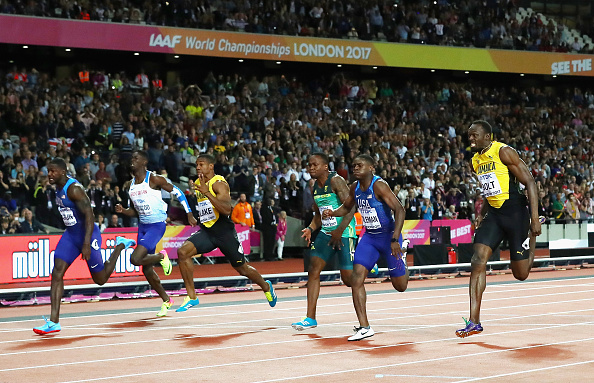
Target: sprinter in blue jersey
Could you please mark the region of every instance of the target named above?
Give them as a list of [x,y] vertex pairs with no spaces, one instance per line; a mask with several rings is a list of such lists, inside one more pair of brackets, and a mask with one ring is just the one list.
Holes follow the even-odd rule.
[[370,337],[374,335],[374,331],[369,324],[366,311],[366,294],[364,283],[368,273],[374,266],[381,255],[386,259],[392,284],[396,290],[402,292],[406,290],[408,283],[409,275],[403,250],[401,231],[404,223],[405,211],[400,202],[387,183],[381,178],[374,175],[375,165],[373,158],[367,155],[358,155],[353,162],[353,173],[357,180],[350,188],[350,194],[344,203],[336,210],[325,210],[322,216],[323,220],[329,217],[341,217],[347,214],[355,204],[362,217],[365,231],[355,251],[354,258],[354,266],[351,279],[353,302],[359,322],[359,327],[355,327],[355,334],[347,339],[351,341],[356,341]]
[[48,176],[50,184],[56,184],[56,203],[66,228],[56,247],[54,254],[54,263],[51,281],[51,314],[49,320],[44,317],[46,323],[42,326],[32,329],[36,333],[42,335],[58,332],[62,329],[59,320],[60,303],[63,295],[64,287],[63,277],[66,271],[79,254],[86,261],[93,280],[98,286],[106,283],[115,268],[117,260],[122,250],[136,243],[132,240],[127,240],[122,237],[117,237],[116,246],[109,259],[103,262],[100,250],[102,242],[101,235],[98,227],[94,222],[94,215],[89,198],[81,185],[66,175],[67,169],[65,161],[60,158],[55,158],[48,166]]
[[186,198],[180,189],[164,177],[153,173],[147,170],[148,156],[145,151],[135,151],[132,156],[130,165],[133,176],[130,187],[129,194],[132,204],[130,208],[124,209],[121,204],[115,206],[116,212],[131,216],[138,216],[140,223],[138,229],[138,244],[131,256],[131,263],[137,266],[142,266],[143,272],[150,285],[159,295],[163,301],[161,309],[156,315],[160,317],[166,316],[168,310],[174,303],[163,287],[158,276],[153,267],[157,262],[162,265],[165,275],[171,275],[172,265],[167,253],[163,250],[155,255],[156,248],[165,233],[167,214],[167,203],[163,201],[161,191],[164,190],[176,196],[186,213],[190,226],[196,226],[197,222],[193,215]]

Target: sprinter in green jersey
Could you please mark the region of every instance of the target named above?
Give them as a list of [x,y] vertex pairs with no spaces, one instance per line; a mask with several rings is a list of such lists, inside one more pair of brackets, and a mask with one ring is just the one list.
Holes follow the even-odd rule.
[[[357,207],[352,208],[348,214],[341,218],[330,217],[329,219],[322,219],[323,210],[335,210],[342,205],[349,195],[349,188],[344,178],[334,172],[329,171],[329,160],[327,155],[323,153],[316,153],[309,157],[308,172],[316,181],[313,188],[313,193],[315,204],[315,215],[308,227],[303,230],[303,237],[311,248],[311,255],[308,272],[307,295],[307,316],[300,321],[292,324],[293,328],[300,331],[305,329],[317,327],[316,308],[320,287],[320,274],[329,260],[334,256],[338,256],[342,280],[349,288],[353,266],[353,258],[356,242],[356,234],[354,214]],[[311,233],[321,229],[312,245],[311,241]]]

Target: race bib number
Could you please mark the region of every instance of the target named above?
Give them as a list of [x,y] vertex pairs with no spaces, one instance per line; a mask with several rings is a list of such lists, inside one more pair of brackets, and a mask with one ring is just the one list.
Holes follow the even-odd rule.
[[216,220],[216,215],[214,211],[214,209],[210,201],[206,200],[202,201],[198,201],[197,207],[200,218],[200,222],[203,223]]
[[496,196],[502,193],[501,185],[500,185],[498,180],[494,172],[490,172],[482,174],[478,176],[480,184],[481,184],[484,197]]
[[368,209],[361,209],[359,210],[361,214],[364,227],[371,230],[379,229],[382,227],[378,216],[375,208],[372,208]]
[[65,226],[69,227],[74,226],[77,222],[76,217],[75,217],[73,212],[71,208],[65,207],[58,207],[59,211],[62,217]]
[[138,202],[134,201],[134,206],[139,215],[145,216],[150,215],[153,213],[150,205],[146,203]]
[[[330,228],[335,226],[338,224],[336,218],[337,217],[328,217],[330,218],[322,219],[322,227],[325,228]],[[331,206],[320,206],[319,209],[322,216],[323,218],[323,213],[326,209],[331,211],[333,210]]]

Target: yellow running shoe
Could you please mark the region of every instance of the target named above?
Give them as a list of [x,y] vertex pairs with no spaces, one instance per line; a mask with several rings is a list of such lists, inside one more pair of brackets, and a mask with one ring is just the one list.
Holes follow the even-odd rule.
[[163,303],[160,310],[156,315],[158,317],[163,317],[167,315],[168,309],[170,309],[174,303],[173,299],[170,298],[169,301]]
[[171,274],[172,270],[172,264],[170,260],[166,251],[164,250],[159,251],[161,252],[159,253],[163,255],[163,259],[160,262],[163,268],[164,274],[167,276]]

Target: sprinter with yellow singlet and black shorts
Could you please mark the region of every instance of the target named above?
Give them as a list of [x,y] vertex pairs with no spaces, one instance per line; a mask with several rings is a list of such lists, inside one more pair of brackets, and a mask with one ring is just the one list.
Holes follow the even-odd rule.
[[197,180],[191,185],[197,196],[197,210],[199,217],[200,230],[188,238],[178,250],[178,261],[183,280],[188,294],[176,312],[186,311],[190,308],[199,304],[199,300],[196,295],[193,276],[193,257],[206,253],[218,248],[239,274],[245,276],[260,286],[264,292],[270,306],[274,307],[278,298],[270,281],[265,281],[256,269],[247,264],[241,243],[239,242],[235,226],[229,216],[232,211],[230,192],[230,188],[224,177],[214,174],[214,157],[204,153],[196,159]]
[[[456,331],[457,336],[462,338],[483,332],[480,320],[480,309],[482,296],[486,286],[486,263],[505,236],[509,242],[511,267],[514,277],[519,280],[526,280],[533,264],[536,237],[541,234],[541,225],[538,214],[538,191],[530,171],[514,149],[502,143],[492,140],[492,129],[489,123],[480,120],[472,123],[468,131],[471,148],[475,153],[472,159],[472,165],[482,187],[482,192],[488,203],[484,203],[475,223],[475,232],[469,292],[470,298],[470,318],[466,322],[465,328]],[[528,200],[520,189],[520,183],[526,187]]]

